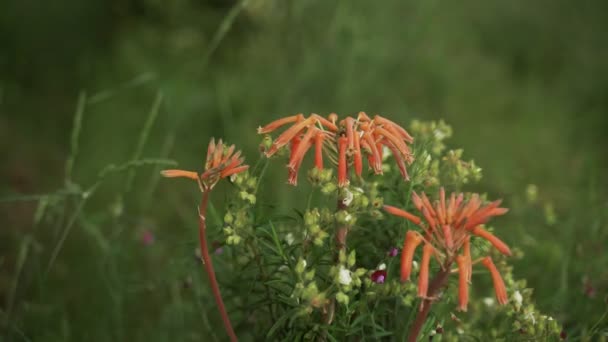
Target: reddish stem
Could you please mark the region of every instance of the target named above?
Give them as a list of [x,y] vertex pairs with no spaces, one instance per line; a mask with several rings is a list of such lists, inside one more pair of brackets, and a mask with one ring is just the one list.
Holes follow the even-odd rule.
[[[432,299],[423,299],[420,310],[415,320],[410,329],[408,337],[408,342],[416,342],[418,337],[425,322],[429,314],[432,303]],[[435,275],[430,284],[428,289],[427,296],[429,298],[436,296],[439,291],[446,283],[450,274],[451,261],[441,270]]]
[[233,342],[238,340],[236,335],[233,329],[223,301],[221,295],[218,283],[215,274],[211,258],[208,251],[206,235],[206,212],[210,191],[208,190],[203,191],[202,199],[199,208],[199,239],[202,258],[205,271],[208,275],[212,291],[226,331],[230,338]]
[[[337,246],[339,250],[346,250],[347,239],[347,235],[349,230],[349,226],[347,225],[343,225],[338,227],[337,228],[335,237]],[[344,210],[348,209],[348,206],[344,204],[344,202],[339,198],[338,197],[337,206],[338,211],[340,210]]]

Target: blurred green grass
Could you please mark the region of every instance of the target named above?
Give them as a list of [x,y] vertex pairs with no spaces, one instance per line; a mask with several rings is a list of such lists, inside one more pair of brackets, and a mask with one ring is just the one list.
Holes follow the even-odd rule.
[[[608,104],[608,46],[603,43],[608,27],[606,2],[593,0],[580,5],[561,0],[499,3],[470,0],[454,3],[435,1],[298,1],[252,0],[247,2],[178,0],[169,5],[153,0],[143,0],[79,3],[67,0],[36,9],[16,0],[5,2],[0,13],[0,151],[4,157],[0,173],[5,181],[0,188],[3,194],[44,194],[62,187],[73,117],[79,92],[85,89],[91,101],[86,108],[73,176],[78,184],[93,184],[99,171],[109,164],[129,161],[157,92],[163,93],[163,101],[141,157],[176,159],[184,169],[199,168],[207,141],[212,135],[240,145],[251,163],[256,161],[258,141],[254,128],[275,118],[297,112],[380,113],[406,125],[413,119],[444,119],[455,128],[450,147],[460,147],[484,169],[484,181],[472,188],[503,197],[513,212],[504,232],[505,240],[525,251],[526,257],[516,265],[515,274],[528,280],[542,310],[556,316],[574,335],[597,323],[605,309],[608,289],[606,199]],[[125,178],[112,177],[88,203],[48,279],[41,278],[64,217],[76,204],[70,199],[56,214],[57,220],[32,233],[33,202],[0,203],[3,219],[0,291],[4,303],[15,275],[22,236],[32,236],[31,255],[25,262],[16,296],[13,317],[26,335],[43,339],[132,339],[199,338],[201,317],[217,325],[213,309],[203,306],[209,299],[192,255],[195,244],[191,214],[195,201],[189,185],[157,183],[157,168],[139,169],[132,190],[124,194]],[[284,177],[285,169],[271,166],[262,200],[283,203],[282,210],[303,204],[308,189],[276,188],[270,183]],[[138,234],[151,228],[158,238],[153,248],[142,248]],[[539,202],[526,205],[525,190],[528,183],[539,186]],[[548,224],[542,208],[551,203],[558,221]],[[583,278],[596,290],[594,298],[584,294]],[[194,293],[182,290],[183,280],[192,278]]]

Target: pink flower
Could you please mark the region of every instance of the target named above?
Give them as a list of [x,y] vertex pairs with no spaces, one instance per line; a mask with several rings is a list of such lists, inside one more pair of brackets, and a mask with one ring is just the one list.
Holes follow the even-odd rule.
[[155,237],[151,230],[146,230],[142,233],[141,237],[141,241],[145,246],[149,246],[153,244],[155,241]]

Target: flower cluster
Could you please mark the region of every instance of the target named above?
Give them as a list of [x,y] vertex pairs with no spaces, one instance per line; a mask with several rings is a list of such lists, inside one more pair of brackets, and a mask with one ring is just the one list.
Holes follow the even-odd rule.
[[442,187],[439,192],[439,199],[432,204],[424,192],[420,197],[416,192],[412,192],[412,201],[417,210],[422,214],[422,218],[396,207],[385,205],[385,210],[389,213],[406,219],[422,228],[424,235],[410,229],[406,234],[401,259],[401,281],[409,280],[415,248],[424,243],[418,283],[418,295],[423,298],[427,298],[429,270],[429,264],[432,257],[436,258],[444,269],[449,268],[455,262],[458,268],[459,276],[459,309],[466,312],[468,300],[468,284],[471,278],[473,264],[480,261],[490,272],[493,282],[498,302],[504,305],[507,301],[507,295],[505,286],[501,276],[490,257],[485,257],[473,262],[471,258],[470,239],[472,235],[484,238],[503,254],[512,255],[509,247],[502,241],[481,226],[492,217],[502,215],[509,209],[500,208],[500,200],[484,205],[477,194],[473,194],[469,199],[465,199],[462,193],[458,194],[452,193],[448,201],[445,192]]
[[356,265],[356,254],[354,250],[350,252],[347,257],[345,250],[340,250],[339,255],[339,261],[338,265],[334,266],[330,269],[330,275],[334,277],[334,285],[338,287],[338,291],[335,296],[336,301],[345,305],[349,303],[351,295],[357,294],[362,284],[362,278],[368,271],[363,268],[358,268],[355,270],[350,270]]
[[243,165],[244,159],[240,157],[241,151],[235,151],[234,144],[228,147],[224,145],[221,139],[216,144],[214,139],[211,139],[208,148],[204,171],[203,173],[199,174],[197,172],[171,169],[162,171],[161,174],[165,177],[173,178],[177,177],[181,177],[193,179],[197,181],[202,192],[212,189],[220,179],[235,175],[248,169],[249,165]]
[[372,119],[361,111],[356,118],[350,116],[338,121],[338,117],[334,112],[326,118],[316,114],[311,114],[308,118],[300,114],[279,119],[263,127],[258,127],[258,134],[265,134],[270,133],[285,125],[292,124],[271,143],[266,140],[265,156],[270,157],[289,144],[290,152],[289,162],[287,166],[289,174],[288,182],[293,185],[297,185],[298,172],[304,157],[308,151],[314,146],[315,156],[315,167],[321,171],[324,166],[323,154],[325,150],[329,159],[337,165],[338,185],[342,187],[348,184],[348,169],[351,164],[357,176],[361,176],[363,169],[363,155],[366,155],[370,167],[377,175],[382,173],[383,148],[387,147],[392,153],[404,179],[409,179],[405,165],[413,163],[413,155],[408,145],[412,143],[413,139],[405,129],[390,120],[377,115]]
[[224,222],[223,231],[226,238],[226,244],[231,245],[238,245],[244,236],[251,235],[253,228],[253,219],[250,208],[256,203],[256,197],[255,193],[257,185],[257,178],[250,175],[248,171],[235,176],[233,183],[238,190],[238,196],[231,201],[224,216]]

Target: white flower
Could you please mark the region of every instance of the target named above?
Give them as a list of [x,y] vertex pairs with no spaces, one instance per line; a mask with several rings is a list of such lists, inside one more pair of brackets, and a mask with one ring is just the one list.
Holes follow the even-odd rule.
[[290,246],[292,245],[294,241],[294,237],[292,233],[288,233],[285,237],[285,239],[286,243]]
[[351,271],[347,269],[342,266],[340,266],[339,273],[339,283],[346,286],[350,285],[352,281],[351,272]]
[[418,270],[419,269],[419,265],[417,261],[414,260],[412,263],[413,268],[414,270]]
[[488,307],[489,307],[493,306],[495,302],[494,298],[488,297],[487,297],[483,299],[484,304]]
[[536,324],[536,320],[534,316],[534,314],[531,310],[531,312],[528,312],[524,318],[529,321],[534,325]]
[[513,300],[515,304],[517,310],[519,310],[521,307],[523,300],[523,298],[520,292],[519,291],[515,291],[512,297]]
[[386,265],[387,264],[383,263],[379,265],[378,264],[377,270],[384,270],[386,269]]
[[345,190],[345,196],[342,200],[343,205],[345,206],[349,206],[352,201],[354,196],[352,192],[350,192],[346,187]]

